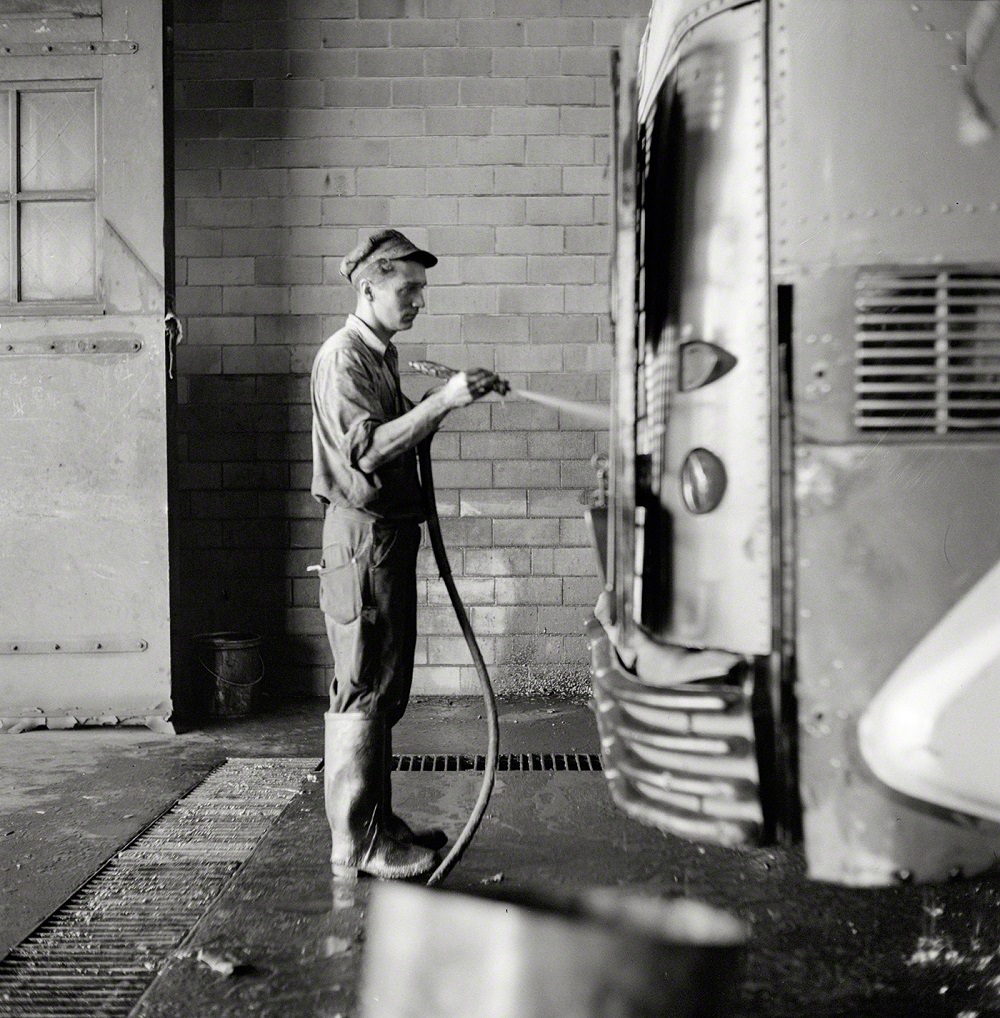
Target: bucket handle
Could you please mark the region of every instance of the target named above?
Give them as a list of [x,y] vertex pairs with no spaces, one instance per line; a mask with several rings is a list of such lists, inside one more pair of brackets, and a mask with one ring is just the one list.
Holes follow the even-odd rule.
[[199,655],[198,663],[214,678],[222,684],[243,689],[255,687],[263,680],[265,670],[263,658],[259,650],[256,650],[260,672],[257,678],[250,682],[246,683],[234,682],[224,678],[218,674],[203,661]]

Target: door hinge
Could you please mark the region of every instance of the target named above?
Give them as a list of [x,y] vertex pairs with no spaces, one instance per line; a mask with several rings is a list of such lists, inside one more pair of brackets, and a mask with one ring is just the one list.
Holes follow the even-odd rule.
[[104,637],[79,638],[63,640],[54,639],[42,640],[24,640],[10,639],[0,640],[0,655],[74,654],[87,653],[125,653],[142,652],[148,650],[148,640],[136,637],[110,636]]
[[48,356],[102,354],[127,354],[138,353],[142,348],[142,341],[131,336],[120,338],[113,336],[90,336],[86,337],[51,338],[45,339],[0,341],[0,356]]
[[140,47],[137,42],[129,40],[111,40],[109,41],[78,41],[39,43],[17,43],[0,45],[0,55],[16,57],[110,55],[128,55],[136,53]]

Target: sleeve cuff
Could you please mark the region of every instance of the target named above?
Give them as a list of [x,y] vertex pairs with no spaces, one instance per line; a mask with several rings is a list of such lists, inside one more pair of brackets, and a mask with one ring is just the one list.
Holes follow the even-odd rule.
[[344,446],[346,455],[351,466],[357,470],[361,470],[358,464],[359,459],[368,451],[372,443],[372,436],[375,429],[379,426],[379,422],[369,417],[363,417],[352,423],[345,435]]

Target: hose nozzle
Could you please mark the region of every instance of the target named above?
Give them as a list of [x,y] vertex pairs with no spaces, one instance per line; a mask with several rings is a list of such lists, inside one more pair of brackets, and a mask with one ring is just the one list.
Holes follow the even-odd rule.
[[[432,361],[410,361],[409,366],[419,373],[443,379],[447,379],[458,373],[457,369]],[[510,384],[506,379],[498,378],[491,389],[502,396],[507,394],[510,390]]]

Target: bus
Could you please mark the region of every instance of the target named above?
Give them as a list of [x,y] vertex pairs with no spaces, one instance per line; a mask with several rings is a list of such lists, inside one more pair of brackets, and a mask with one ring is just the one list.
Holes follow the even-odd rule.
[[616,67],[614,339],[615,370],[606,493],[588,513],[605,585],[588,628],[594,701],[609,792],[627,815],[676,836],[725,845],[802,844],[809,877],[853,887],[936,881],[990,871],[1000,852],[1000,201],[1000,3],[987,0],[656,0],[638,46],[623,45]]

